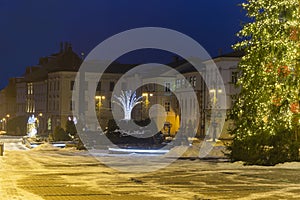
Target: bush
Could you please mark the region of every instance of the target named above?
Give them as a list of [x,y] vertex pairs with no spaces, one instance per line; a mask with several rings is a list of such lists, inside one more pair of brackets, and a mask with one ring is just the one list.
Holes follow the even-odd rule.
[[116,129],[120,129],[119,128],[117,125],[117,124],[114,119],[110,119],[108,122],[107,128],[108,126],[107,132],[112,132],[116,130]]
[[27,117],[25,116],[20,116],[13,118],[9,120],[8,119],[7,130],[8,134],[14,135],[23,136],[27,134]]
[[281,132],[281,134],[272,135],[264,134],[254,135],[245,137],[242,139],[238,139],[236,136],[233,141],[227,148],[230,152],[228,155],[231,161],[243,161],[247,164],[256,165],[275,165],[279,163],[287,162],[292,161],[300,161],[299,150],[300,145],[299,141],[293,140],[293,136],[292,132]]
[[74,122],[71,120],[67,120],[66,125],[66,133],[69,134],[74,137],[75,136],[77,132]]
[[64,129],[58,126],[57,126],[54,131],[52,135],[53,142],[54,141],[66,141],[71,140],[70,136],[66,133]]

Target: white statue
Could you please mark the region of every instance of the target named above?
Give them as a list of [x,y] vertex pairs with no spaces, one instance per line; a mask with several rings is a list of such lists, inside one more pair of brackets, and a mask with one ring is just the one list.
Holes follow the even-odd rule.
[[27,129],[27,133],[28,137],[35,137],[37,133],[36,124],[36,119],[34,115],[33,115],[28,118]]

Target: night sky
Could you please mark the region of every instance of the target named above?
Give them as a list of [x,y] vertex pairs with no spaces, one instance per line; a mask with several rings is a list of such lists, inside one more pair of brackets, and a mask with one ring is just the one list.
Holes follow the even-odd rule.
[[[238,40],[235,35],[240,28],[242,23],[247,20],[244,12],[238,5],[243,0],[89,0],[85,1],[71,0],[0,0],[0,53],[1,57],[0,64],[1,69],[0,78],[0,88],[3,88],[7,83],[9,77],[15,77],[22,76],[26,67],[36,65],[40,57],[49,55],[59,51],[59,42],[64,41],[71,42],[75,53],[85,52],[86,54],[102,41],[113,35],[126,30],[134,28],[151,26],[169,28],[179,31],[191,37],[200,43],[213,57],[217,55],[220,47],[224,53],[232,51],[230,46]],[[145,56],[137,56],[136,60],[130,57],[124,58],[121,62],[142,63],[149,62],[148,58]],[[158,58],[163,62],[172,58]]]

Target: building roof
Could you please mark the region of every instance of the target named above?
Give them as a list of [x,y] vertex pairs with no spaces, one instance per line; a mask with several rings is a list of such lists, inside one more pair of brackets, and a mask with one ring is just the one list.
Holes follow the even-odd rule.
[[[48,74],[52,72],[67,71],[74,71],[74,72],[78,71],[83,60],[73,51],[70,43],[64,43],[66,44],[61,43],[60,52],[51,55],[46,57],[41,57],[38,65],[27,68],[24,77],[24,81],[29,82],[33,82],[47,80]],[[193,65],[188,62],[184,59],[180,59],[179,57],[174,57],[173,61],[167,64],[169,66],[173,68],[182,74],[184,73],[195,72],[196,70]],[[107,73],[125,74],[125,73],[139,64],[122,64],[117,62],[113,62],[105,71]],[[235,51],[230,53],[229,53],[218,56],[214,58],[222,58],[226,57],[237,58],[244,56],[244,51]]]
[[73,51],[70,43],[65,43],[65,47],[61,46],[60,52],[51,55],[46,57],[41,57],[37,66],[28,67],[26,70],[24,77],[26,82],[34,82],[39,81],[46,80],[48,76],[48,73],[56,71],[77,71],[82,63],[82,59]]

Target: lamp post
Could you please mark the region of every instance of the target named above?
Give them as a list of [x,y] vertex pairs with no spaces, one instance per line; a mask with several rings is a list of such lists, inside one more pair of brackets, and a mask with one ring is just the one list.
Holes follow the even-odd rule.
[[[154,95],[152,93],[145,92],[141,94],[143,95],[142,96],[146,99],[144,100],[146,101],[142,102],[145,106],[145,111],[147,112],[149,105],[150,104],[149,97],[151,97]],[[141,120],[143,120],[143,108],[142,106],[141,115]]]
[[[208,91],[213,94],[212,105],[212,109],[216,109],[217,107],[217,93],[222,93],[222,90],[221,89],[215,90],[217,89],[212,89]],[[218,124],[216,120],[216,116],[217,117],[215,112],[211,113],[213,114],[213,120],[212,124],[213,128],[212,141],[215,142],[216,140],[216,135],[217,135],[216,133]]]
[[44,129],[44,123],[42,117],[43,117],[43,113],[39,113],[37,117],[36,118],[36,127],[38,131],[39,136],[40,135],[42,130]]
[[6,118],[4,118],[6,117],[2,118],[1,123],[2,121],[2,130],[5,131],[6,129]]
[[10,116],[10,114],[7,114],[5,120],[5,128],[6,134],[8,131],[8,123]]
[[100,109],[103,103],[102,101],[105,100],[105,96],[98,95],[100,96],[95,96],[95,100],[96,98],[98,102],[97,101],[97,106],[99,112],[100,110]]
[[[100,110],[102,106],[102,111],[103,109],[102,104],[103,106],[103,101],[105,100],[105,96],[101,95],[96,95],[95,97],[96,103],[95,108],[96,106],[95,110],[96,108],[96,115],[99,122],[101,125],[103,122],[104,121],[100,119],[103,119],[100,114]],[[77,124],[77,120],[76,118],[76,122]]]

